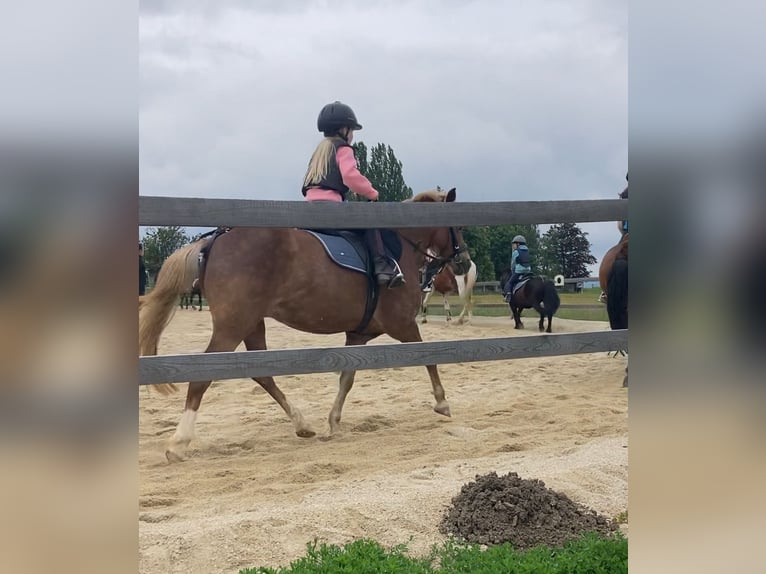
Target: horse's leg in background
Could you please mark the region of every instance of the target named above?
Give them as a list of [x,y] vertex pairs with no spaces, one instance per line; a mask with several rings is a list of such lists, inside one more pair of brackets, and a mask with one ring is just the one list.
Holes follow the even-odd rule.
[[472,321],[472,310],[473,304],[472,291],[468,291],[464,292],[464,296],[463,307],[460,315],[458,319],[458,324],[463,324]]
[[446,317],[446,321],[447,323],[451,322],[452,318],[450,305],[449,303],[448,296],[445,292],[445,294],[441,294],[443,295],[444,307]]
[[625,375],[623,381],[623,387],[626,388],[628,387],[628,366],[626,365],[625,371]]
[[522,321],[521,320],[522,307],[520,306],[514,306],[514,318],[516,323],[515,326],[516,329],[523,329],[524,325]]
[[[329,414],[328,420],[330,429],[330,434],[333,435],[340,431],[340,424],[342,409],[346,398],[353,385],[356,371],[341,371],[338,392],[332,408]],[[366,335],[355,333],[347,332],[345,346],[359,345],[363,345],[372,340],[375,336]]]
[[[468,272],[463,276],[458,284],[458,290],[463,292],[459,293],[463,306],[458,320],[458,324],[462,324],[466,322],[470,322],[472,318],[473,297],[472,294],[476,281],[476,268],[475,263],[471,262],[471,266]],[[465,318],[467,313],[467,319]]]
[[[542,332],[544,331],[544,320],[547,313],[546,309],[545,309],[540,305],[540,301],[535,301],[533,305],[534,310],[539,313],[540,317],[539,322],[539,331]],[[549,333],[550,331],[550,320],[549,322]],[[536,296],[535,299],[539,299]],[[539,297],[540,299],[543,297]]]
[[202,311],[202,294],[200,290],[197,290],[197,293],[199,305],[198,311]]
[[515,323],[515,329],[519,329],[523,328],[523,324],[520,319],[521,311],[521,307],[517,305],[514,299],[516,295],[511,295],[511,302],[509,303],[512,313],[512,317]]
[[[440,380],[437,365],[426,365],[426,366],[432,385],[433,392],[436,403],[434,407],[434,411],[445,416],[451,416],[449,406],[445,396],[445,392]],[[422,342],[422,338],[416,322],[413,321],[401,329],[395,331],[391,331],[387,334],[401,342]]]
[[433,292],[433,286],[432,289],[424,294],[421,308],[422,312],[422,319],[421,323],[423,324],[427,323],[428,303]]
[[[203,395],[210,385],[211,380],[190,382],[188,386],[187,395],[184,412],[174,434],[169,441],[166,450],[166,456],[169,462],[175,462],[183,460],[182,452],[194,437],[194,426]],[[242,339],[214,329],[213,334],[207,348],[204,352],[229,352],[234,351]]]
[[[315,433],[304,420],[300,411],[291,404],[276,384],[273,377],[258,377],[254,379],[283,409],[294,424],[296,435],[303,438],[313,437]],[[257,326],[254,332],[249,335],[244,340],[247,350],[267,350],[265,331],[265,322],[261,321]]]

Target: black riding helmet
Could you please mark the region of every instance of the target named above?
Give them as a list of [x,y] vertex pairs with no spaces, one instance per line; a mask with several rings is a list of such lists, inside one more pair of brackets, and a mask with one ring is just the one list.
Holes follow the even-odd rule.
[[356,130],[361,130],[362,126],[358,122],[355,113],[349,106],[338,101],[325,105],[320,112],[317,121],[318,131],[323,132],[325,136],[331,136],[336,135],[341,128],[346,127]]

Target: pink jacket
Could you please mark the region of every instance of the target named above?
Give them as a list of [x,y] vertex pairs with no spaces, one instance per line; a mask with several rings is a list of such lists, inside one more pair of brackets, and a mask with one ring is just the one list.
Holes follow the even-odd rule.
[[[377,200],[379,195],[370,182],[358,169],[357,163],[351,147],[344,146],[337,150],[336,158],[343,182],[351,191],[368,199],[373,200]],[[316,201],[320,200],[329,201],[342,202],[341,194],[333,190],[325,188],[311,188],[306,191],[306,201]]]

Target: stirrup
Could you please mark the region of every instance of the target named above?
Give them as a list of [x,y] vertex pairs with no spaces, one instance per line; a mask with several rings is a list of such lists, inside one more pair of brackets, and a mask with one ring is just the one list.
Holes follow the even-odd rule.
[[398,273],[394,274],[391,278],[388,283],[388,288],[390,289],[398,287],[405,284],[404,274],[399,271]]

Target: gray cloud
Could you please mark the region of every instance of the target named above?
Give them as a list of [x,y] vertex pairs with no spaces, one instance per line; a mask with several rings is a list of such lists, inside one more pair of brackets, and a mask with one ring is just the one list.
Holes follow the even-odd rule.
[[[404,165],[406,181],[417,191],[440,185],[458,187],[459,199],[470,201],[617,197],[627,166],[627,3],[591,1],[526,3],[502,1],[446,2],[384,2],[369,6],[350,2],[186,2],[167,0],[141,3],[140,52],[141,98],[140,118],[141,194],[300,200],[299,188],[307,160],[320,135],[315,130],[316,114],[325,102],[339,99],[352,105],[365,128],[356,137],[370,144],[381,141],[391,145]],[[616,240],[616,227],[612,223],[587,225],[597,258]]]

